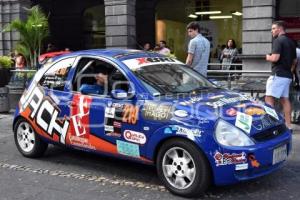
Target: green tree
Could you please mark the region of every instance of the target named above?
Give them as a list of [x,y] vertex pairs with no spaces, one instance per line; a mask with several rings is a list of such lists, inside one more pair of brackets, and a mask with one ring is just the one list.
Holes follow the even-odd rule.
[[19,19],[12,21],[3,31],[12,31],[14,30],[20,32],[20,40],[17,44],[15,48],[18,52],[23,54],[26,58],[29,68],[35,68],[37,65],[38,57],[41,52],[41,46],[42,42],[49,34],[49,30],[48,19],[46,15],[44,14],[39,6],[35,6],[27,10],[28,12],[28,16],[26,21],[22,21]]

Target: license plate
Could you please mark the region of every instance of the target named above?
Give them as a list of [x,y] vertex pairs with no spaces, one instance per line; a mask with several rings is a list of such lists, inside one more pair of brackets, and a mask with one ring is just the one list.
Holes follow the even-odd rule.
[[273,160],[272,164],[274,165],[282,161],[286,160],[287,156],[287,145],[282,145],[284,146],[281,146],[273,150]]

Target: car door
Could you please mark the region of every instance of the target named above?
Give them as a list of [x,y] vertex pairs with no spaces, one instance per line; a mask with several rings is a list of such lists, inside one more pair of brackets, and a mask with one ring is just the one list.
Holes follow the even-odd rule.
[[38,115],[36,120],[39,126],[51,136],[54,141],[59,142],[65,144],[65,140],[69,127],[69,114],[70,116],[69,102],[71,102],[73,97],[69,90],[65,87],[68,83],[68,81],[71,75],[70,71],[77,57],[67,57],[69,58],[64,58],[56,62],[52,65],[48,69],[41,78],[37,86],[39,90],[44,96],[40,108],[45,110],[41,112],[41,116]]
[[[123,87],[128,88],[124,90],[128,95],[129,87],[129,81],[123,71],[121,72],[115,64],[103,58],[90,58],[84,57],[81,59],[86,59],[85,63],[90,63],[90,61],[95,61],[90,65],[97,69],[87,70],[89,73],[80,72],[80,69],[85,67],[79,66],[77,72],[80,76],[75,75],[78,79],[73,81],[77,86],[77,91],[74,91],[73,98],[74,104],[71,113],[71,130],[73,130],[73,141],[69,141],[72,145],[84,147],[88,149],[115,154],[119,153],[130,156],[136,157],[140,157],[139,145],[144,145],[146,141],[145,135],[141,132],[142,126],[141,122],[138,120],[139,112],[138,102],[135,97],[129,98],[116,98],[111,95],[111,90],[119,90]],[[114,84],[109,83],[106,85],[104,94],[82,94],[79,90],[81,83],[77,82],[80,78],[84,82],[90,82],[85,79],[87,77],[93,78],[90,73],[91,71],[100,71],[104,67],[108,68],[111,74],[109,76],[110,81],[114,81]],[[117,80],[113,80],[112,73],[117,73],[122,78]],[[74,119],[74,114],[79,116],[79,119]],[[75,129],[81,130],[81,132]]]

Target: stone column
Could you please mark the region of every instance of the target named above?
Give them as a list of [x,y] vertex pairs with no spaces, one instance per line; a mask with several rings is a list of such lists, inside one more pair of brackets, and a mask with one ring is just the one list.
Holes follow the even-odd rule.
[[31,4],[30,0],[1,0],[0,3],[0,55],[6,55],[10,53],[14,47],[16,43],[20,38],[19,33],[14,31],[10,32],[2,32],[3,29],[12,21],[16,19],[26,19],[27,13],[24,7],[29,8],[30,8]]
[[272,44],[271,25],[275,17],[275,12],[276,0],[243,0],[243,36],[242,34],[243,42],[243,70],[263,71],[271,69],[271,63],[265,61],[265,54],[271,53],[272,48]]
[[147,42],[151,44],[152,48],[154,47],[155,43],[155,9],[157,2],[157,0],[139,0],[137,1],[136,2],[136,34],[137,40],[139,44],[138,45],[139,48],[143,48],[142,46]]
[[105,6],[106,40],[106,48],[136,48],[136,29],[135,10],[136,0],[104,0]]

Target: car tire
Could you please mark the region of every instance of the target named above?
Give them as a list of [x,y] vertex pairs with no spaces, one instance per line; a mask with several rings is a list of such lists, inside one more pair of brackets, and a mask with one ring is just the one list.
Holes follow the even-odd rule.
[[156,163],[157,171],[159,177],[169,191],[177,195],[188,197],[196,197],[201,195],[210,186],[211,180],[211,172],[209,164],[204,154],[191,142],[186,140],[180,139],[171,139],[164,143],[159,150],[157,157]]
[[35,131],[29,122],[22,118],[21,117],[16,123],[14,127],[14,137],[15,143],[19,151],[23,156],[31,158],[35,158],[40,157],[44,154],[47,149],[48,145],[48,143],[44,142],[40,137]]

